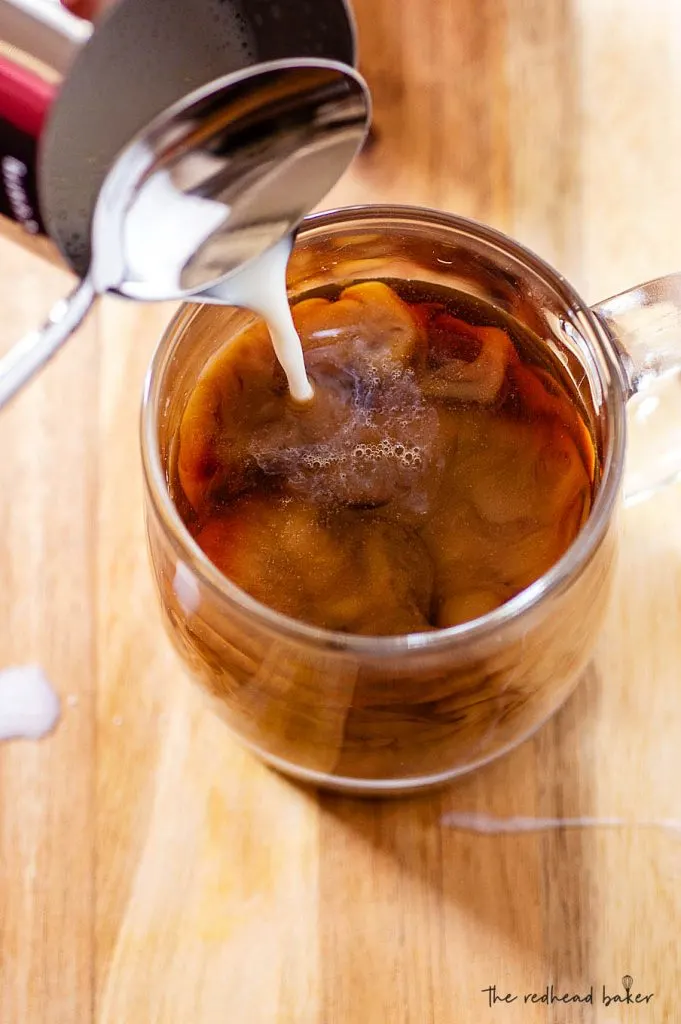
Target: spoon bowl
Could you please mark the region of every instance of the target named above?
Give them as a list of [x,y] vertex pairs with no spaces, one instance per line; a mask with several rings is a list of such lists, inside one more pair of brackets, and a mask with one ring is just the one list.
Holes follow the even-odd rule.
[[91,242],[92,260],[88,273],[74,293],[55,307],[44,327],[20,341],[0,362],[0,408],[50,359],[84,319],[97,296],[110,291],[136,300],[163,301],[195,297],[210,301],[210,293],[294,231],[301,220],[333,186],[361,147],[368,129],[370,106],[368,90],[361,76],[350,67],[335,61],[299,59],[272,62],[225,76],[197,90],[165,111],[123,149],[106,178],[95,207]]

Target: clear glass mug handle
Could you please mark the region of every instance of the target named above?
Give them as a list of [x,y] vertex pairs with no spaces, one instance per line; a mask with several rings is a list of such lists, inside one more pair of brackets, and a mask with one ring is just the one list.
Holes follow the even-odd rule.
[[628,388],[629,431],[625,480],[625,500],[628,505],[642,500],[681,477],[681,274],[675,274],[648,282],[593,306],[592,310],[603,323],[618,349]]

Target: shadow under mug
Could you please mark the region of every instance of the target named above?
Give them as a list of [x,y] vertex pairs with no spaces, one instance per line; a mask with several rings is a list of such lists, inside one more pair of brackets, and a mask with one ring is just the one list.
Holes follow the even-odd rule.
[[405,278],[440,284],[483,298],[529,328],[557,354],[582,397],[600,459],[601,476],[589,519],[564,556],[541,579],[488,615],[450,629],[398,637],[351,636],[308,626],[265,607],[230,582],[211,564],[187,531],[170,497],[168,482],[179,421],[191,390],[209,358],[254,318],[246,310],[184,305],[166,331],[154,355],[146,382],[142,416],[142,443],[148,539],[153,570],[170,636],[212,703],[238,737],[271,766],[312,784],[360,794],[400,793],[443,782],[498,757],[534,732],[568,697],[590,659],[613,582],[623,478],[627,401],[645,392],[641,435],[658,448],[642,447],[630,498],[639,497],[678,475],[681,465],[681,442],[664,433],[670,381],[681,362],[681,277],[663,278],[590,309],[563,278],[532,253],[495,230],[460,218],[420,208],[370,206],[333,211],[308,218],[301,226],[287,272],[291,300],[313,288],[371,278]]

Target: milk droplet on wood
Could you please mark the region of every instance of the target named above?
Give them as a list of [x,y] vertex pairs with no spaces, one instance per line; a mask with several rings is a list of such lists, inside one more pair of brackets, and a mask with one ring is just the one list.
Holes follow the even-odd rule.
[[59,718],[60,710],[59,699],[41,667],[37,665],[27,665],[10,667],[0,671],[0,741],[19,738],[39,739],[53,730]]

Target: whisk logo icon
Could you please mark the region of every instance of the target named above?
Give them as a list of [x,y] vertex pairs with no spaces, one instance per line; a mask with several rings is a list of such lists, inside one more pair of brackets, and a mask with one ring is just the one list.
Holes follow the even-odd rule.
[[608,994],[605,984],[603,987],[603,1005],[608,1006],[616,1004],[636,1004],[649,1003],[652,999],[655,993],[644,994],[637,992],[632,994],[632,989],[634,981],[631,975],[626,975],[622,977],[622,985],[625,992],[624,996],[618,993]]

